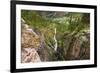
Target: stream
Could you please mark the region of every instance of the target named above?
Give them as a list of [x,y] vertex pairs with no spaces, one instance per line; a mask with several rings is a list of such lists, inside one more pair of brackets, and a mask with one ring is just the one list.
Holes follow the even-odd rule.
[[57,45],[58,47],[56,36],[56,28],[54,28],[55,33],[54,34],[54,39],[55,43],[54,50],[57,51]]

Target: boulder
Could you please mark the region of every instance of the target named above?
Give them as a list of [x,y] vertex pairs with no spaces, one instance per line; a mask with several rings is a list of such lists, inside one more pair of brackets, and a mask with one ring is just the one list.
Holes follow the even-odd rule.
[[41,62],[40,58],[37,52],[34,48],[24,48],[23,50],[22,48],[21,55],[21,62],[23,63],[27,63],[32,62],[33,63],[37,62]]

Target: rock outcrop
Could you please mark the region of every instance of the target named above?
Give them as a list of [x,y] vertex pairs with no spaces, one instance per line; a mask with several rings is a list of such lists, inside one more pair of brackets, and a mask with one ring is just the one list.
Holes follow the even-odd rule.
[[66,36],[66,41],[65,42],[67,46],[65,46],[66,53],[65,51],[66,55],[66,60],[79,60],[90,59],[90,45],[89,47],[90,43],[90,36],[89,38],[90,33],[86,32],[84,32],[84,33],[72,38],[69,38],[73,36],[71,36],[69,37],[68,35],[68,39]]
[[40,58],[37,52],[34,48],[26,48],[22,49],[22,55],[21,60],[22,58],[22,63],[27,63],[32,62],[33,63],[37,62],[41,62]]
[[33,62],[31,63],[37,62],[41,62],[40,57],[37,51],[40,46],[40,37],[35,33],[31,27],[29,27],[29,24],[28,26],[22,18],[21,23],[21,28],[22,28],[21,32],[22,30],[21,35],[21,61],[22,63],[26,63]]

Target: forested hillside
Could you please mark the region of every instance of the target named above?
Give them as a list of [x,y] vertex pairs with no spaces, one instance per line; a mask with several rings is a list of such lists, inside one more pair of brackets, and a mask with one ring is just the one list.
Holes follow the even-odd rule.
[[[61,61],[78,60],[83,60],[90,59],[90,15],[89,13],[85,13],[69,12],[64,12],[46,11],[38,11],[26,10],[22,10],[21,13],[21,20],[22,32],[21,30],[22,36],[21,44],[22,50],[22,62],[29,62],[52,61]],[[34,54],[34,50],[36,54],[35,56]],[[27,51],[29,52],[24,52]],[[35,57],[37,58],[34,58]],[[35,60],[37,61],[34,61]]]

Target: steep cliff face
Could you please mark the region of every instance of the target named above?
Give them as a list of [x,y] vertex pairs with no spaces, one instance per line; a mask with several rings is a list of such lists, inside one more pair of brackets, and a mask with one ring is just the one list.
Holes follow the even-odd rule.
[[21,35],[21,62],[23,63],[25,63],[34,62],[32,63],[37,62],[41,62],[40,57],[37,51],[40,45],[40,37],[34,32],[32,28],[27,25],[23,19],[21,21],[22,30]]

